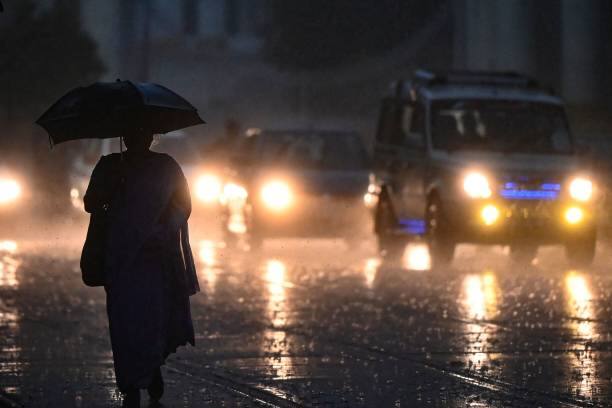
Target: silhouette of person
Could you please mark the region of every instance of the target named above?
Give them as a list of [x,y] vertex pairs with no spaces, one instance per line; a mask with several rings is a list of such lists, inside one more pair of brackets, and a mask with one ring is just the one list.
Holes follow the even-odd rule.
[[206,147],[204,154],[214,158],[214,160],[223,166],[229,164],[227,162],[233,151],[236,147],[236,143],[239,141],[241,128],[240,124],[236,119],[228,118],[224,124],[224,135],[215,140]]
[[107,310],[117,386],[124,395],[123,407],[138,407],[140,403],[140,389],[147,389],[152,400],[159,401],[165,389],[160,369],[168,355],[182,345],[195,344],[189,297],[200,290],[188,238],[187,221],[191,211],[191,200],[187,183],[179,165],[169,155],[149,151],[153,136],[150,132],[141,130],[125,137],[127,151],[101,157],[94,170],[84,199],[86,212],[106,210],[108,215],[107,237],[104,268],[106,284]]

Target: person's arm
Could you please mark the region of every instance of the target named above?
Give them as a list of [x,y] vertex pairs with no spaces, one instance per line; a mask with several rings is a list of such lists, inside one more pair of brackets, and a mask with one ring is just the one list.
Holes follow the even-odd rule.
[[83,199],[85,210],[89,213],[105,209],[111,202],[115,189],[118,188],[118,183],[120,175],[113,171],[113,167],[108,157],[102,156],[93,170],[87,190]]
[[179,165],[173,162],[175,177],[175,186],[167,210],[166,220],[169,223],[172,230],[177,231],[186,222],[190,215],[192,209],[190,193],[187,181]]

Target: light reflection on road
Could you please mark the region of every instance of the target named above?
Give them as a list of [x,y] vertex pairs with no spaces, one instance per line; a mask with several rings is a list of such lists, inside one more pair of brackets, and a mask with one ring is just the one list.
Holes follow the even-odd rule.
[[574,352],[568,353],[570,360],[570,368],[572,372],[572,380],[577,383],[574,391],[578,394],[588,398],[592,397],[593,392],[593,383],[596,371],[595,363],[592,350],[588,349],[587,344],[599,338],[594,321],[595,315],[593,304],[594,296],[588,278],[584,275],[575,271],[569,271],[565,277],[565,283],[567,306],[568,312],[571,318],[570,327],[573,333],[578,337],[577,342],[579,343],[574,348]]
[[16,241],[10,240],[1,240],[0,243],[0,253],[3,252],[14,253],[18,250],[18,245]]
[[372,288],[377,274],[380,266],[381,266],[381,261],[378,257],[366,258],[364,265],[363,271],[366,287],[370,289]]
[[499,289],[496,276],[491,272],[486,272],[482,274],[471,274],[466,276],[463,281],[463,301],[465,312],[467,337],[468,359],[470,365],[481,366],[489,360],[488,353],[488,344],[494,333],[495,327],[485,322],[495,317],[498,312],[498,297]]
[[0,287],[4,286],[13,287],[17,286],[19,284],[17,272],[20,265],[20,261],[14,257],[18,249],[18,244],[14,241],[0,241]]
[[410,243],[405,248],[402,260],[402,266],[406,269],[414,271],[425,271],[431,269],[431,261],[428,246],[424,243]]
[[[431,269],[431,261],[428,246],[424,243],[409,243],[405,248],[401,257],[399,267],[408,271],[426,271]],[[365,280],[365,284],[368,289],[372,289],[376,280],[376,277],[383,263],[382,259],[378,257],[368,257],[363,262],[362,272]]]
[[265,270],[265,278],[269,295],[268,308],[267,306],[268,313],[274,327],[281,327],[286,324],[285,305],[286,298],[285,285],[286,265],[281,261],[274,259],[267,262]]
[[283,261],[276,259],[272,259],[267,261],[265,265],[264,276],[268,293],[267,312],[272,327],[266,330],[264,334],[264,339],[263,350],[264,354],[271,354],[267,361],[273,372],[273,376],[278,379],[286,379],[292,375],[293,367],[293,358],[289,356],[290,352],[286,331],[284,329],[288,322],[287,316],[289,312],[288,308],[287,293],[287,267]]
[[[13,363],[4,366],[1,370],[9,370],[14,379],[22,376],[26,368],[26,364],[22,361],[21,354],[21,347],[15,343],[15,339],[19,338],[20,324],[20,318],[15,306],[5,303],[0,295],[0,333],[10,333],[10,335],[0,342],[0,354],[10,359]],[[18,289],[19,283],[18,274],[21,261],[16,257],[18,249],[17,241],[0,241],[0,289]],[[19,393],[20,389],[15,384],[11,385],[5,384],[0,386],[0,391],[9,395],[15,395]]]
[[200,277],[205,281],[207,292],[211,296],[214,292],[218,276],[217,263],[217,258],[218,246],[214,241],[204,240],[199,242],[199,249],[198,256],[201,267],[198,269]]

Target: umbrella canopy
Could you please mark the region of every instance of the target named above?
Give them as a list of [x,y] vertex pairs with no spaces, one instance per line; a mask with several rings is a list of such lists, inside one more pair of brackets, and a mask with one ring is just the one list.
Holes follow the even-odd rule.
[[145,129],[154,133],[165,133],[204,123],[193,106],[185,99],[169,89],[155,83],[133,83],[129,81],[117,81],[115,82],[99,82],[89,86],[76,88],[62,97],[45,112],[36,122],[48,132],[51,140],[55,144],[71,140],[93,138],[103,139],[125,136],[138,129]]

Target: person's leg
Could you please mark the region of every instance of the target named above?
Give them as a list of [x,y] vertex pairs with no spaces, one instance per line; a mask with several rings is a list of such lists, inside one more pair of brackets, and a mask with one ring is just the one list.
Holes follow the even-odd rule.
[[123,408],[139,408],[140,406],[140,391],[137,389],[129,389],[124,395],[124,397],[122,405]]
[[164,391],[164,384],[163,379],[160,368],[158,368],[154,375],[151,383],[147,389],[149,394],[150,398],[155,401],[159,401],[163,395]]

